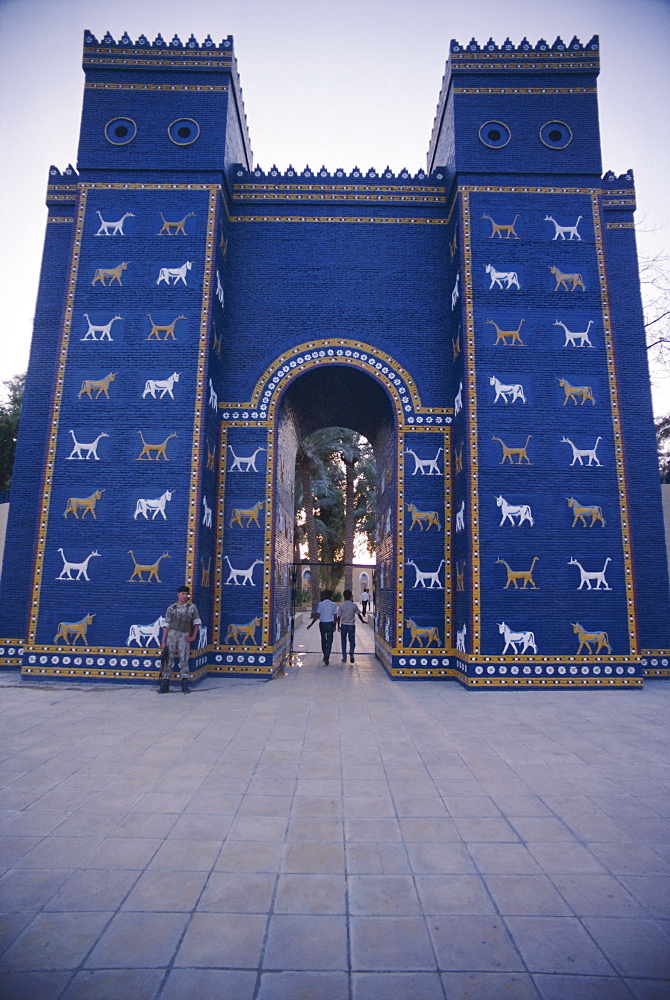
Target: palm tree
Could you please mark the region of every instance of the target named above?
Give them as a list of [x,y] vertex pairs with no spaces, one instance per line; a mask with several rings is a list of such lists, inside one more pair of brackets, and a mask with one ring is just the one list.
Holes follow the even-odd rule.
[[[346,428],[332,427],[315,432],[303,441],[298,450],[296,462],[296,511],[304,511],[304,534],[296,523],[296,537],[302,535],[307,542],[309,563],[315,568],[319,559],[330,567],[324,578],[330,589],[335,589],[341,577],[341,566],[344,562],[345,588],[352,588],[354,548],[356,532],[362,528],[367,536],[369,550],[373,553],[375,542],[376,468],[374,454],[369,443],[357,433]],[[313,570],[311,577],[312,602],[314,607],[319,600],[320,575]]]

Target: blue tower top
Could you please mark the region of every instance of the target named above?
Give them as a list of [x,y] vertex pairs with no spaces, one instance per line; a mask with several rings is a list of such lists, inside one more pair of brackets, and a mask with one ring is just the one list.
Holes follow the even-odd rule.
[[169,43],[159,34],[152,43],[143,34],[134,42],[126,33],[117,41],[108,32],[101,42],[88,30],[84,36],[83,66],[86,78],[77,168],[85,181],[95,179],[96,172],[139,172],[145,176],[182,170],[223,173],[232,162],[253,166],[253,162],[232,37],[225,37],[218,46],[209,36],[200,44],[193,36],[184,44],[176,34]]
[[452,39],[427,158],[429,173],[439,166],[446,167],[449,175],[474,173],[481,182],[481,174],[511,175],[518,183],[520,174],[530,177],[559,174],[600,176],[601,168],[596,83],[599,70],[599,41],[596,35],[585,46],[575,37],[568,45],[558,37],[552,45],[541,39],[533,46],[525,37],[517,47],[508,38],[501,46],[491,40],[481,46],[473,38],[466,47]]

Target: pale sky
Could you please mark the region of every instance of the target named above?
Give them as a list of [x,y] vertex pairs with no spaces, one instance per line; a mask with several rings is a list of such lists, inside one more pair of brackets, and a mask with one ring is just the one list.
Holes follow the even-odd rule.
[[[426,167],[426,154],[450,40],[512,42],[579,38],[583,43],[599,33],[601,46],[599,100],[604,170],[635,170],[639,222],[649,230],[638,235],[640,254],[654,255],[670,245],[670,213],[668,101],[670,97],[670,0],[423,0],[108,0],[0,0],[1,63],[0,156],[3,178],[0,200],[0,298],[4,327],[0,364],[0,383],[26,369],[46,218],[44,198],[51,163],[62,169],[75,163],[84,78],[80,63],[84,28],[101,38],[105,34],[172,38],[176,32],[185,42],[192,32],[201,42],[209,32],[216,43],[233,34],[255,162],[260,167],[362,168],[419,170]],[[655,378],[655,405],[658,413],[670,411],[670,375]]]

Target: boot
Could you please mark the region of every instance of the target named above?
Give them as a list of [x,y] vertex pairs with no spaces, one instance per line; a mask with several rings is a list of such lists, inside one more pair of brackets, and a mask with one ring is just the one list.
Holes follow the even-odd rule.
[[161,678],[158,693],[169,693],[169,687],[170,681],[166,678]]
[[181,681],[181,687],[182,693],[186,693],[184,694],[190,693],[190,689],[188,684],[188,680],[186,678],[182,678]]

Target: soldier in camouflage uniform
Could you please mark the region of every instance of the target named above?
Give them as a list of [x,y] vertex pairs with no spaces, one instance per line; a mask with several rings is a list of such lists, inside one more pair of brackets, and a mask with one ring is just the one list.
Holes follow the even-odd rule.
[[177,657],[179,662],[182,693],[190,693],[188,682],[190,676],[189,667],[190,644],[197,637],[201,620],[196,605],[190,602],[190,590],[186,585],[177,589],[177,601],[168,607],[164,616],[167,623],[163,630],[162,645],[163,650],[167,650],[167,661],[161,666],[159,693],[168,693],[173,661]]

